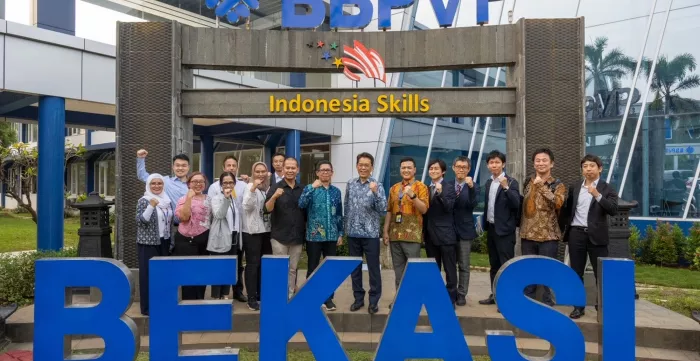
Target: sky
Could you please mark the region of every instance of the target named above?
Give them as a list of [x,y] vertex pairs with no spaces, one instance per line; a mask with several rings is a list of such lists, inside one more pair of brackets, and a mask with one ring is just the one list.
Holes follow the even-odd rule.
[[[515,4],[514,19],[523,18],[585,17],[586,27],[586,43],[593,43],[597,37],[608,37],[608,49],[618,48],[634,59],[638,58],[643,46],[646,27],[653,0],[504,0],[489,3],[490,24],[498,24],[501,7],[504,7],[502,23],[508,23],[508,12]],[[671,57],[684,53],[693,54],[700,63],[700,44],[693,36],[700,33],[700,0],[655,0],[657,4],[644,55],[647,59],[654,57],[663,27],[666,10],[671,1],[673,4],[664,38],[659,54]],[[79,0],[76,0],[76,36],[114,45],[116,41],[116,21],[143,21],[137,18]],[[6,18],[10,21],[31,25],[33,0],[6,0]],[[463,0],[457,18],[457,26],[476,26],[476,0]],[[438,25],[429,0],[419,0],[416,20],[432,29]],[[700,99],[700,89],[683,92],[683,96]],[[643,89],[646,82],[645,77],[639,77],[637,89]],[[623,81],[623,86],[630,86],[631,76]]]

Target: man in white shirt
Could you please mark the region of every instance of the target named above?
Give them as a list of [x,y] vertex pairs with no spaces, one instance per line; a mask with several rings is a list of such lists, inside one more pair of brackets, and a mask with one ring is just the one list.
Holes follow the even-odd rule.
[[[575,270],[582,282],[587,262],[589,257],[597,283],[598,279],[598,258],[607,257],[609,241],[608,217],[616,215],[618,210],[618,196],[612,187],[600,178],[603,168],[602,160],[597,156],[588,153],[581,161],[581,167],[584,181],[571,187],[563,214],[567,216],[567,228],[564,234],[564,241],[568,243],[571,267]],[[577,319],[585,315],[585,305],[576,305],[570,315],[572,319]]]
[[[237,253],[238,259],[238,276],[237,283],[234,287],[234,298],[241,302],[247,302],[247,298],[243,293],[244,286],[243,285],[242,276],[244,268],[243,264],[244,254],[242,250]],[[242,204],[243,194],[247,185],[248,175],[241,175],[237,180],[234,188],[236,196],[235,200],[237,204],[237,209],[242,209]],[[232,155],[229,155],[224,158],[223,167],[223,172],[230,172],[236,176],[238,172],[238,161],[236,157]],[[222,193],[220,182],[213,180],[209,188],[207,194],[209,197],[213,197]],[[244,212],[240,212],[241,222],[243,223]]]

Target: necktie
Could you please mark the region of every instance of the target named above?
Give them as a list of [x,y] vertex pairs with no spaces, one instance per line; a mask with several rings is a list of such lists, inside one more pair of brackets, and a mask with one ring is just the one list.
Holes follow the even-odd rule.
[[458,198],[460,194],[462,189],[462,185],[458,184],[456,188],[456,194]]

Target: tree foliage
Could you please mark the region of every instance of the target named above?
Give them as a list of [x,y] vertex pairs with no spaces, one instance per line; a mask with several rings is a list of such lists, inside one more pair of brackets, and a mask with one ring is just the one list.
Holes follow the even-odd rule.
[[[38,147],[34,147],[28,144],[19,142],[7,146],[3,144],[0,145],[0,159],[2,163],[0,167],[0,181],[7,185],[7,194],[17,202],[18,207],[22,208],[31,214],[33,221],[37,223],[37,214],[33,207],[31,198],[33,182],[36,182],[36,178],[38,174],[38,162],[39,152]],[[65,150],[64,166],[70,160],[76,158],[80,158],[85,154],[85,149],[81,144],[76,146],[67,142]],[[62,180],[64,175],[55,175],[58,180]],[[66,189],[55,190],[64,193]]]
[[15,130],[10,122],[0,122],[0,147],[8,147],[17,141],[17,135]]

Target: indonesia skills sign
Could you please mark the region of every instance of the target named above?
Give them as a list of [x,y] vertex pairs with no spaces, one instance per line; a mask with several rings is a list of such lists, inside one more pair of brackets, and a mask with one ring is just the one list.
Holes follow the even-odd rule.
[[355,94],[347,98],[315,99],[305,98],[298,94],[290,99],[285,97],[281,98],[274,95],[270,95],[269,100],[269,113],[285,114],[308,113],[306,114],[317,113],[339,114],[346,113],[350,114],[355,113],[368,113],[415,114],[425,113],[430,111],[430,103],[429,99],[422,97],[418,94],[409,94],[398,95],[390,94],[383,94],[376,97],[376,99],[371,99]]

